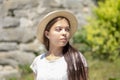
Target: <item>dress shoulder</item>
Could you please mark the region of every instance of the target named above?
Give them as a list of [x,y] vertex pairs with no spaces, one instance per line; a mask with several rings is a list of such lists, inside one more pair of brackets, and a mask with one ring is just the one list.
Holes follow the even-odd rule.
[[39,60],[44,58],[45,56],[44,52],[43,54],[38,55],[33,61],[31,65],[30,66],[30,67],[33,71],[36,75],[37,69],[37,63]]

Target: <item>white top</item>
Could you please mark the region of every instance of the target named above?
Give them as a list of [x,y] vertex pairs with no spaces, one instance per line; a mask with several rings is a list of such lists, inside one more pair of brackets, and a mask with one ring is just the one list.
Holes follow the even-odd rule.
[[[40,54],[42,55],[37,56],[34,60],[30,67],[36,75],[36,79],[34,80],[68,80],[67,77],[67,64],[64,58],[65,57],[62,57],[56,60],[52,61],[50,61],[45,58],[45,54]],[[86,60],[82,54],[80,53],[84,66],[87,67],[88,66]]]

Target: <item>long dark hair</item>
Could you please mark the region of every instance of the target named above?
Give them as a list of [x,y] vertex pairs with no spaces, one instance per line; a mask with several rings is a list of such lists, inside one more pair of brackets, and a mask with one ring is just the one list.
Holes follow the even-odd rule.
[[[85,71],[85,67],[81,59],[79,51],[72,47],[69,43],[69,41],[66,45],[66,46],[63,47],[63,54],[65,59],[67,63],[67,70],[68,76],[68,80],[87,80],[87,76]],[[45,29],[45,31],[49,31],[52,25],[59,20],[64,19],[66,19],[67,20],[69,25],[70,25],[70,24],[69,20],[64,17],[60,16],[58,17],[57,17],[50,21],[47,25]],[[49,42],[48,38],[44,35],[44,42],[43,42],[47,50],[49,50]]]

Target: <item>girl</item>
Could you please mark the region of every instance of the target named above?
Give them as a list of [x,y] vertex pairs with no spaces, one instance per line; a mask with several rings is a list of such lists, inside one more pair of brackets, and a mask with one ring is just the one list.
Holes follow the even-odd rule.
[[55,11],[51,12],[44,17],[41,21],[38,27],[37,36],[37,37],[40,42],[44,44],[47,51],[47,53],[43,53],[35,58],[35,59],[31,65],[32,66],[30,66],[33,71],[35,75],[35,79],[38,80],[87,80],[88,71],[86,59],[84,57],[81,53],[70,45],[69,41],[70,39],[73,35],[77,29],[77,25],[78,26],[76,17],[69,11],[63,10],[57,10],[59,11]]

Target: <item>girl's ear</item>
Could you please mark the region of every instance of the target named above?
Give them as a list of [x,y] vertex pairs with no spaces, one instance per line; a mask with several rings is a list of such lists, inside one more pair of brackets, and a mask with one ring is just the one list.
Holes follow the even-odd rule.
[[49,40],[49,32],[47,31],[45,31],[45,35]]

